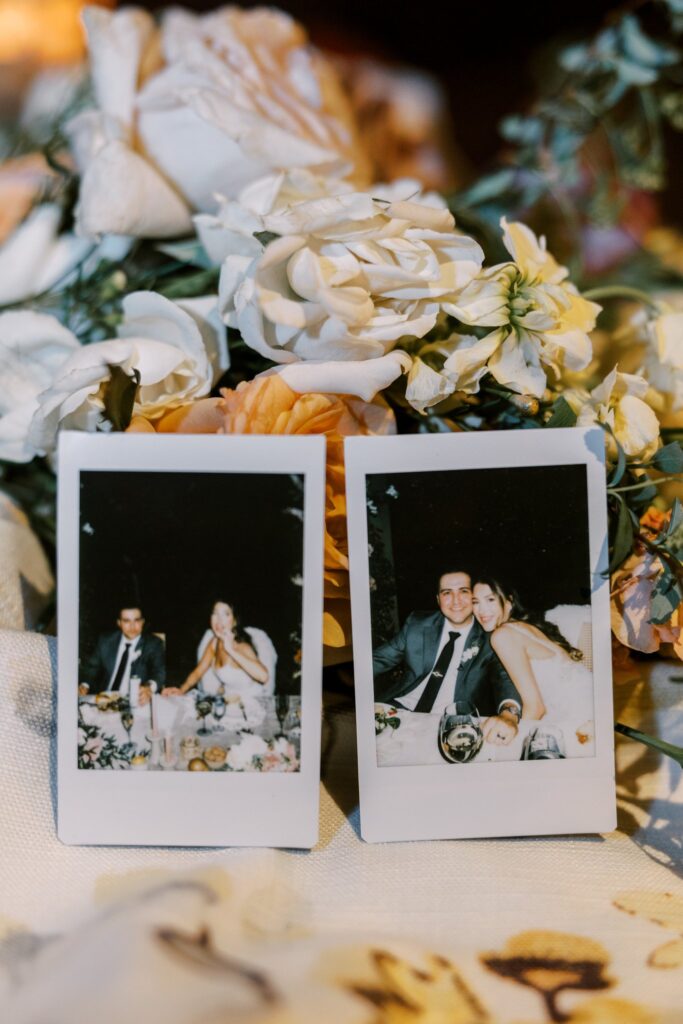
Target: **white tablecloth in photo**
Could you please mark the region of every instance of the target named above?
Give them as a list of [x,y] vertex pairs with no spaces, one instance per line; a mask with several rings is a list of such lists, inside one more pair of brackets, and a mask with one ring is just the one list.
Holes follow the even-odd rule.
[[[619,829],[604,835],[366,845],[359,837],[352,695],[328,697],[324,719],[320,839],[314,851],[66,847],[56,839],[54,702],[56,640],[17,629],[0,630],[0,1019],[8,1024],[120,1024],[134,1021],[170,1024],[410,1024],[548,1024],[551,1004],[572,1024],[682,1024],[683,1015],[683,783],[677,763],[617,736]],[[614,687],[618,719],[683,744],[682,666],[654,660],[632,664]],[[9,551],[1,571],[10,574],[16,565]]]

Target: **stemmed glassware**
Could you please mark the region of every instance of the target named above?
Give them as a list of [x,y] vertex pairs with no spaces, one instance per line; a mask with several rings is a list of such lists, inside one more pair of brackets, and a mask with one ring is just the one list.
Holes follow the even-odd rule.
[[566,759],[566,752],[564,734],[559,727],[549,724],[541,724],[527,736],[523,747],[522,760]]
[[275,711],[279,725],[279,736],[283,736],[285,733],[285,722],[286,722],[289,709],[289,695],[285,694],[276,694],[274,702],[275,707]]
[[301,734],[301,698],[298,696],[290,696],[288,699],[288,709],[284,721],[283,730],[286,736],[292,741],[296,741],[300,740]]
[[444,759],[452,763],[467,763],[475,757],[481,748],[483,741],[483,735],[479,722],[479,713],[474,705],[466,701],[457,701],[446,706],[439,724],[439,748]]
[[201,726],[197,731],[198,735],[206,736],[210,734],[211,730],[206,727],[206,717],[211,714],[212,708],[212,698],[205,694],[200,694],[196,702],[195,709],[198,716],[202,722]]
[[131,743],[131,732],[134,722],[134,713],[129,703],[127,702],[121,704],[121,710],[120,714],[122,727],[126,730],[128,739],[127,742]]
[[226,712],[226,702],[224,698],[220,693],[213,698],[213,708],[212,713],[214,718],[218,724],[217,731],[222,732],[223,728],[221,724],[221,721]]

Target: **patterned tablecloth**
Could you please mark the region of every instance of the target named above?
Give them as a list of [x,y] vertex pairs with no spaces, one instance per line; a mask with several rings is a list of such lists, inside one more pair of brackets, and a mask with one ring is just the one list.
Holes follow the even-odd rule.
[[[610,835],[366,845],[359,839],[353,708],[350,694],[331,695],[326,701],[320,841],[313,851],[92,848],[64,847],[55,835],[54,639],[31,633],[30,609],[16,595],[45,593],[45,564],[20,518],[4,518],[11,544],[1,533],[0,631],[0,791],[3,795],[0,846],[0,1019],[8,1024],[64,1024],[162,1021],[166,1024],[318,1024],[468,1024],[570,1021],[579,1024],[683,1023],[683,785],[679,766],[622,737],[617,740],[619,828]],[[614,698],[619,719],[683,744],[681,667],[654,660],[631,664],[618,678]]]

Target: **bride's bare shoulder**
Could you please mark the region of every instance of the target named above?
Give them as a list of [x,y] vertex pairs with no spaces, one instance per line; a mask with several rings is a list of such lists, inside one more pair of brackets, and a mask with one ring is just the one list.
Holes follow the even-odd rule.
[[491,635],[491,646],[497,651],[503,648],[511,649],[509,648],[524,646],[527,641],[533,638],[533,628],[529,624],[515,621],[509,621],[503,623],[496,628]]

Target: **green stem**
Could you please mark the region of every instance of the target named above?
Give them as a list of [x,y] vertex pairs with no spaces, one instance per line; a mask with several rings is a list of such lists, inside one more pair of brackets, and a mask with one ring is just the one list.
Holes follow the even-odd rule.
[[664,741],[623,724],[618,721],[615,725],[615,731],[620,733],[649,747],[670,757],[683,767],[683,747],[679,747]]
[[619,487],[608,488],[608,493],[621,493],[641,489],[650,486],[658,486],[664,483],[674,481],[681,481],[682,474],[674,474],[654,479],[649,479],[646,481],[635,484]]
[[605,299],[624,299],[640,302],[654,310],[658,313],[662,312],[661,305],[651,296],[639,289],[631,287],[619,285],[611,285],[591,289],[582,293],[582,297],[591,301],[599,301]]

